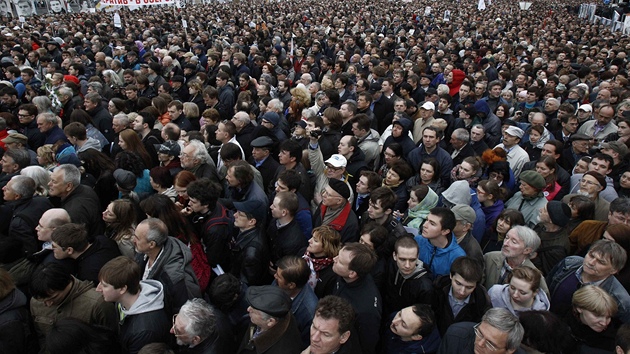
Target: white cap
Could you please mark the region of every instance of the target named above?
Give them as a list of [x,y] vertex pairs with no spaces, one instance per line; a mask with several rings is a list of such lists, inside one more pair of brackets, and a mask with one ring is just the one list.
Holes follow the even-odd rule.
[[336,168],[345,167],[347,166],[347,161],[345,157],[343,155],[339,154],[333,154],[329,159],[325,161],[325,163],[330,164],[334,167]]
[[582,110],[586,112],[592,112],[592,106],[589,104],[584,104],[579,106],[578,110]]
[[420,108],[427,110],[435,110],[435,104],[429,101],[425,101]]

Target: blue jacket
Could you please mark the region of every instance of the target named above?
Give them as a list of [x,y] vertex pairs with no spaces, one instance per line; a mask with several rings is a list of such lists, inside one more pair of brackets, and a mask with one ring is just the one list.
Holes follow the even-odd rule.
[[421,234],[414,237],[419,246],[420,251],[419,254],[419,258],[430,270],[434,278],[440,275],[449,275],[450,271],[451,265],[456,258],[466,255],[465,251],[457,244],[455,236],[451,233],[451,240],[446,248],[440,248],[433,246],[426,237],[425,239]]
[[315,310],[317,306],[318,299],[313,290],[307,283],[293,300],[291,309],[301,334],[301,339],[305,346],[310,345],[310,327],[315,314]]
[[478,199],[476,189],[471,188],[471,202],[470,206],[475,210],[476,218],[471,232],[474,238],[480,243],[485,233],[486,229],[486,217],[481,205]]
[[422,144],[420,146],[411,151],[407,157],[407,159],[414,171],[419,171],[423,160],[429,157],[435,158],[439,164],[440,168],[440,176],[442,184],[446,189],[450,184],[450,172],[453,167],[453,162],[450,154],[440,147],[438,145],[433,152],[429,154]]
[[[550,295],[549,299],[553,299],[555,293],[564,280],[575,273],[583,264],[584,258],[577,256],[570,256],[559,262],[552,270],[551,270],[546,279],[548,286]],[[630,322],[630,296],[624,287],[615,277],[611,275],[602,282],[599,287],[605,290],[616,300],[618,307],[617,318],[626,323]]]

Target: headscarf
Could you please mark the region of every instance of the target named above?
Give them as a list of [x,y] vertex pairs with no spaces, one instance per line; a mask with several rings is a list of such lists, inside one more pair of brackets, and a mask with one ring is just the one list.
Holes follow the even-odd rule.
[[414,228],[419,228],[420,226],[426,219],[431,210],[438,204],[439,198],[437,194],[429,187],[427,195],[419,204],[412,208],[408,209],[408,217],[413,218],[406,226]]

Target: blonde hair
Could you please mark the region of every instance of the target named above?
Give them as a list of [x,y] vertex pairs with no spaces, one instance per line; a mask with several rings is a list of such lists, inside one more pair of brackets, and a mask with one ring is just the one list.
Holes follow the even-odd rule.
[[341,238],[340,234],[336,230],[329,226],[325,225],[314,228],[312,232],[312,237],[317,237],[323,245],[323,249],[326,257],[331,258],[337,256],[341,247]]
[[589,311],[601,316],[608,316],[613,317],[618,312],[618,306],[616,301],[610,294],[600,287],[592,285],[586,285],[579,289],[573,294],[572,303],[574,310],[581,309]]

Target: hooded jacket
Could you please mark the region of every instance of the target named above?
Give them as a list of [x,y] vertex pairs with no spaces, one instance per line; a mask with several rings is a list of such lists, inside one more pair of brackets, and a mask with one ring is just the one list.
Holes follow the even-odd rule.
[[452,82],[447,84],[449,88],[449,94],[452,98],[459,94],[459,90],[466,76],[466,74],[461,70],[457,69],[453,69],[452,72],[453,78]]
[[[485,130],[485,140],[488,146],[492,147],[496,146],[499,142],[501,138],[502,134],[501,129],[501,120],[493,113],[491,111],[487,101],[481,100],[477,100],[474,105],[474,106],[478,113],[485,113],[486,115],[484,119],[480,121],[483,126]],[[474,119],[472,124],[476,124]]]
[[502,285],[498,284],[493,286],[488,290],[488,294],[492,302],[492,307],[506,308],[514,315],[518,317],[521,312],[528,311],[548,311],[550,307],[550,300],[542,289],[539,289],[534,296],[534,300],[530,309],[522,310],[515,310],[510,300],[509,288],[510,284],[504,284]]
[[77,154],[87,150],[91,148],[96,150],[100,152],[102,148],[101,143],[97,139],[90,137],[88,137],[86,141],[81,147],[75,146],[76,152]]
[[124,317],[122,318],[119,334],[119,339],[124,352],[132,354],[138,353],[143,346],[147,344],[156,342],[169,344],[171,336],[169,332],[172,325],[170,319],[169,315],[164,308],[164,293],[162,283],[156,280],[145,280],[140,282],[141,289],[139,297],[129,309],[124,309],[121,305],[121,310]]
[[421,234],[416,236],[415,239],[418,244],[420,249],[419,258],[433,274],[434,278],[440,275],[446,275],[450,274],[451,265],[456,258],[466,255],[465,251],[457,244],[455,236],[451,233],[451,238],[448,244],[445,248],[440,248],[432,245],[428,239],[424,238]]
[[403,129],[401,136],[396,138],[391,135],[386,139],[383,145],[383,152],[390,145],[394,142],[400,144],[403,150],[403,156],[405,157],[415,148],[415,144],[412,138],[409,137],[409,133],[412,128],[413,124],[409,119],[405,118],[400,118],[396,124],[400,125]]
[[429,304],[433,303],[434,292],[430,273],[425,269],[422,260],[416,261],[416,267],[409,276],[404,276],[398,267],[394,262],[390,261],[389,268],[385,290],[384,312],[390,314],[417,303],[422,303]]
[[379,144],[380,136],[378,132],[374,129],[370,129],[367,135],[363,137],[358,139],[358,144],[360,148],[363,152],[365,156],[365,160],[370,168],[373,169],[374,167],[379,165],[380,146]]
[[[192,259],[192,254],[190,250],[184,243],[173,237],[169,236],[166,242],[162,245],[162,249],[158,257],[146,279],[158,280],[163,284],[166,291],[167,300],[171,306],[174,313],[178,312],[180,308],[187,300],[202,296],[198,282],[191,265]],[[148,261],[148,256],[140,253],[136,255],[136,260],[144,270]]]

